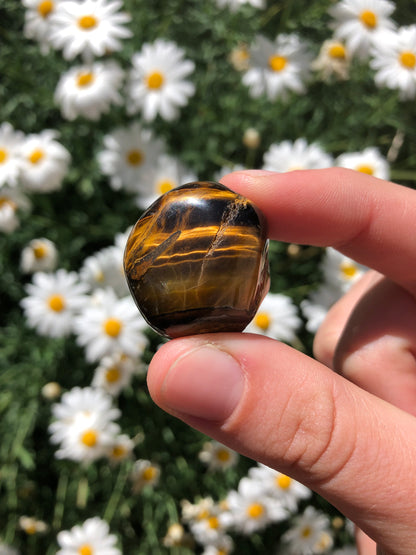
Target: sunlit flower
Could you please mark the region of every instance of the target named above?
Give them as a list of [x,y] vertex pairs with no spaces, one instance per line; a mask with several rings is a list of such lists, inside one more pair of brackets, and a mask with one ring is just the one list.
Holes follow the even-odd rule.
[[87,360],[91,362],[100,361],[103,357],[121,352],[134,358],[142,354],[147,344],[147,340],[143,332],[147,326],[136,307],[131,295],[119,299],[111,289],[99,291],[93,298],[74,319],[73,325],[78,344],[85,347]]
[[368,55],[373,42],[381,31],[395,28],[394,24],[390,17],[395,8],[395,4],[389,0],[340,0],[338,3],[330,7],[329,12],[334,19],[333,26],[335,38],[345,41],[347,48],[352,54],[360,57],[364,57]]
[[55,270],[57,262],[58,252],[54,243],[46,238],[35,238],[30,241],[27,246],[22,249],[20,265],[22,272],[27,273],[32,273],[40,271],[46,272]]
[[390,175],[390,171],[389,164],[376,147],[367,147],[361,152],[344,153],[336,159],[335,164],[338,166],[355,170],[381,179],[388,180]]
[[102,173],[110,178],[110,185],[115,191],[123,188],[129,192],[138,192],[140,186],[144,187],[154,179],[154,170],[158,158],[164,150],[163,142],[155,138],[150,130],[143,128],[139,123],[135,122],[126,128],[119,128],[104,137],[103,141],[104,149],[98,155],[98,160]]
[[347,80],[349,76],[349,71],[351,60],[351,54],[345,45],[340,41],[336,39],[328,39],[322,45],[318,56],[311,64],[312,69],[318,72],[324,81],[328,81],[333,77],[340,80]]
[[264,496],[262,487],[255,481],[243,477],[239,482],[238,491],[231,490],[226,497],[226,503],[229,511],[221,515],[221,519],[227,527],[231,527],[237,531],[245,535],[249,535],[256,531],[263,529],[271,523],[281,521],[288,517],[288,513],[279,500]]
[[62,182],[67,172],[71,157],[66,148],[56,140],[59,133],[53,130],[47,129],[40,133],[28,135],[21,146],[20,153],[22,159],[21,178],[22,185],[28,190],[41,193],[53,191],[61,188]]
[[332,287],[337,289],[343,293],[347,292],[351,287],[355,283],[360,279],[367,270],[365,266],[344,255],[332,247],[328,247],[322,260],[321,265],[321,270],[323,274],[325,283]]
[[11,233],[20,226],[19,211],[26,212],[30,209],[31,205],[29,200],[18,188],[5,186],[5,187],[0,188],[0,231],[6,233]]
[[20,154],[20,148],[24,139],[23,133],[14,129],[9,122],[3,122],[0,126],[0,187],[8,185],[13,187],[17,185],[20,175],[22,162]]
[[50,400],[54,400],[61,396],[62,390],[62,389],[59,383],[57,382],[48,382],[42,387],[41,392],[41,393],[44,398],[45,399]]
[[120,411],[112,406],[112,398],[101,390],[97,389],[76,387],[63,394],[60,402],[52,406],[52,412],[54,420],[48,428],[51,435],[51,442],[60,446],[56,453],[56,458],[67,459],[88,463],[105,456],[119,435],[120,427],[113,421],[120,416]]
[[135,446],[135,442],[128,435],[122,434],[115,437],[113,443],[109,447],[106,454],[111,463],[118,464],[123,461],[131,457]]
[[279,98],[283,100],[287,99],[290,91],[301,95],[306,91],[305,82],[309,76],[310,63],[312,59],[310,51],[296,34],[279,34],[273,42],[259,34],[250,49],[250,67],[243,77],[243,83],[249,87],[250,92],[253,97],[258,97],[265,93],[271,101]]
[[333,164],[333,158],[328,154],[316,143],[308,144],[304,138],[299,138],[293,142],[286,140],[280,143],[273,143],[264,154],[264,159],[263,169],[280,172],[284,172],[302,169],[317,169],[331,167]]
[[216,441],[212,440],[204,443],[203,448],[199,454],[199,458],[203,463],[207,465],[210,470],[224,470],[232,467],[237,464],[239,457],[238,453],[226,446]]
[[162,541],[164,546],[169,548],[176,547],[187,547],[191,549],[194,547],[194,541],[191,535],[185,531],[184,527],[178,522],[175,522],[168,527],[167,532]]
[[212,497],[205,497],[200,499],[197,503],[192,503],[188,500],[181,501],[182,516],[182,520],[186,523],[190,523],[207,517],[207,516],[215,511],[215,507],[216,505]]
[[298,502],[311,496],[311,490],[299,482],[290,477],[264,465],[258,463],[258,466],[252,467],[249,471],[248,475],[250,479],[258,481],[260,487],[262,487],[265,495],[279,500],[289,511],[294,512],[297,510]]
[[247,128],[244,132],[242,140],[243,144],[249,149],[253,149],[253,150],[257,149],[260,145],[261,141],[261,137],[259,132],[257,129],[253,128]]
[[282,541],[287,545],[288,553],[295,555],[309,555],[312,553],[316,553],[315,548],[319,543],[322,538],[322,533],[329,531],[329,520],[326,515],[317,511],[313,506],[308,506],[302,514],[294,517],[294,523],[290,529],[283,534]]
[[220,8],[228,7],[232,11],[237,11],[241,6],[245,4],[249,4],[252,6],[260,9],[265,7],[265,0],[216,0],[217,4]]
[[179,109],[186,105],[190,96],[194,95],[195,89],[193,83],[185,79],[194,71],[194,63],[184,58],[185,52],[174,43],[158,38],[154,43],[144,43],[141,51],[133,55],[130,76],[127,91],[128,96],[127,111],[131,114],[141,112],[145,120],[150,121],[155,119],[158,114],[165,120],[171,121],[179,116]]
[[161,155],[158,159],[152,179],[147,182],[141,182],[139,186],[139,192],[137,198],[137,203],[139,207],[145,209],[161,195],[176,187],[193,181],[197,181],[197,176],[184,167],[179,160],[171,156],[165,155]]
[[374,42],[374,47],[371,51],[373,58],[370,62],[371,67],[376,70],[375,79],[376,84],[380,87],[386,86],[387,88],[398,90],[402,100],[410,99],[414,99],[416,95],[416,25],[409,25],[411,26],[399,28],[397,32],[386,32],[381,34]]
[[122,46],[120,39],[124,39],[132,36],[131,31],[124,26],[131,21],[129,14],[119,11],[123,3],[118,0],[88,0],[78,1],[66,0],[58,5],[50,19],[51,30],[50,35],[50,42],[55,48],[63,50],[63,56],[69,60],[81,53],[86,61],[91,61],[94,56],[102,56],[107,53],[120,50]]
[[141,492],[145,486],[149,486],[153,487],[157,485],[159,481],[160,477],[161,470],[159,465],[148,460],[140,459],[135,462],[130,475],[130,478],[132,482],[132,492],[136,494]]
[[45,55],[50,51],[50,44],[49,37],[51,28],[50,23],[51,16],[55,11],[60,2],[65,0],[21,0],[26,9],[25,14],[24,35],[26,38],[36,40],[39,44],[41,53]]
[[296,307],[291,298],[282,294],[278,294],[268,293],[262,302],[254,318],[244,331],[252,333],[257,333],[283,341],[292,342],[296,339],[296,332],[301,324],[301,320],[298,315]]
[[67,335],[72,331],[73,319],[75,315],[86,303],[86,286],[78,282],[78,275],[74,272],[68,272],[62,268],[53,273],[36,272],[33,276],[33,282],[26,286],[27,295],[21,302],[28,325],[36,329],[39,334],[51,337],[61,337]]
[[60,531],[57,536],[57,540],[60,548],[55,555],[121,555],[121,551],[116,547],[117,539],[115,535],[109,533],[109,525],[103,520],[98,517],[88,518],[82,525],[76,525],[68,531]]
[[26,534],[31,535],[39,533],[43,533],[47,531],[48,525],[44,522],[34,517],[24,516],[19,517],[19,526]]
[[216,541],[215,545],[206,545],[204,549],[200,555],[227,555],[231,554],[234,550],[234,543],[232,539],[229,535],[224,534]]
[[95,371],[92,383],[93,387],[99,387],[114,396],[118,395],[119,393],[131,383],[132,377],[142,369],[141,363],[136,360],[119,353],[117,353],[110,356],[104,357]]
[[232,66],[238,71],[242,72],[248,70],[250,66],[250,51],[248,46],[244,43],[241,43],[232,49],[229,55],[229,60]]
[[55,93],[55,101],[60,107],[62,115],[66,120],[73,120],[80,116],[90,120],[98,120],[102,114],[108,112],[112,104],[122,104],[122,98],[119,92],[124,77],[124,73],[120,66],[114,61],[98,62],[88,65],[73,67],[62,75],[58,83]]

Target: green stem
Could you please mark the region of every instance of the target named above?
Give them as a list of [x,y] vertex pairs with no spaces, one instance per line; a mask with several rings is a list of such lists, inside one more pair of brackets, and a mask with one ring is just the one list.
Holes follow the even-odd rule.
[[103,519],[107,522],[110,523],[115,513],[119,503],[126,481],[127,477],[127,473],[120,468],[117,478],[116,482],[104,513]]
[[80,478],[78,485],[77,495],[76,500],[76,506],[81,509],[85,508],[87,502],[89,490],[89,486],[87,476],[86,478],[85,476]]
[[52,528],[56,529],[60,529],[63,515],[68,483],[68,476],[66,472],[60,474],[56,492],[56,502],[54,512]]

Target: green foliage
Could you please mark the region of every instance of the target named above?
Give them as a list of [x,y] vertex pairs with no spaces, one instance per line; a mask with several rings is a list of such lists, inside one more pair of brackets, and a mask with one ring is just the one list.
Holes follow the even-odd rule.
[[[36,44],[23,37],[24,9],[19,1],[3,0],[0,10],[0,122],[6,121],[26,133],[37,133],[47,128],[58,129],[62,144],[72,153],[72,165],[62,190],[46,195],[33,195],[31,214],[21,216],[21,226],[12,235],[0,235],[0,499],[0,539],[19,548],[24,555],[55,554],[57,532],[96,514],[108,520],[125,554],[167,553],[161,542],[169,524],[180,519],[180,499],[194,499],[208,495],[220,500],[239,480],[253,463],[243,458],[238,467],[220,474],[208,472],[197,457],[205,438],[156,408],[148,396],[144,377],[138,377],[119,399],[122,432],[134,436],[142,433],[144,438],[134,451],[137,457],[148,458],[162,466],[162,479],[157,487],[132,496],[128,477],[131,461],[114,468],[104,461],[86,467],[55,459],[47,431],[50,420],[50,402],[41,397],[42,386],[56,380],[65,390],[90,384],[93,369],[73,340],[44,339],[27,328],[19,305],[28,278],[19,271],[20,250],[31,238],[45,236],[57,243],[61,267],[77,271],[85,257],[112,243],[116,233],[124,231],[140,215],[130,196],[112,191],[95,162],[104,134],[130,121],[123,107],[113,109],[97,123],[79,119],[73,122],[64,121],[52,97],[60,75],[70,66],[57,51],[42,57]],[[312,82],[306,95],[294,97],[287,103],[251,98],[229,60],[230,51],[241,43],[249,43],[259,31],[273,38],[279,32],[296,32],[310,41],[314,53],[330,34],[327,10],[332,1],[271,1],[264,12],[245,5],[236,13],[218,9],[212,0],[125,0],[125,9],[131,13],[134,38],[126,41],[122,52],[114,56],[128,69],[131,56],[145,42],[161,37],[176,41],[197,64],[193,77],[197,92],[174,124],[158,119],[152,126],[156,134],[165,140],[168,148],[203,179],[210,179],[223,163],[261,166],[263,152],[274,142],[301,137],[318,142],[334,155],[375,145],[386,155],[398,131],[406,137],[392,168],[392,177],[410,186],[414,185],[416,160],[415,102],[399,102],[396,92],[376,89],[370,69],[364,64],[353,64],[349,81]],[[272,291],[287,293],[298,303],[319,283],[321,250],[302,246],[294,257],[284,243],[271,243]],[[281,529],[272,527],[264,534],[237,540],[236,553],[272,553]],[[17,528],[20,515],[34,515],[48,523],[48,533],[29,536]],[[253,153],[242,144],[243,131],[252,126],[261,134],[261,147]],[[414,2],[397,2],[397,22],[407,24],[414,16]],[[310,354],[312,338],[303,330],[299,347]],[[337,513],[322,500],[315,502],[331,514]],[[158,340],[151,335],[154,349]]]

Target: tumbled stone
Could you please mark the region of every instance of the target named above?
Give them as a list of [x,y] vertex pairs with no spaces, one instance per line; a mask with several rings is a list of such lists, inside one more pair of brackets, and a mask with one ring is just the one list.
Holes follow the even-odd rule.
[[153,329],[162,335],[172,338],[186,335],[225,331],[242,331],[254,316],[269,286],[268,242],[264,217],[251,201],[233,192],[221,184],[212,182],[193,182],[169,191],[158,199],[145,211],[132,230],[127,242],[124,257],[124,269],[131,293],[144,318]]

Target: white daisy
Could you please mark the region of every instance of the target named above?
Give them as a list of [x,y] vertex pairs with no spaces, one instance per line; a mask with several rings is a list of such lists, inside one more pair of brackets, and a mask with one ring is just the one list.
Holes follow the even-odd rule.
[[95,371],[92,385],[103,389],[110,394],[114,396],[118,395],[123,389],[130,385],[133,376],[141,370],[142,366],[140,362],[119,353],[117,353],[111,356],[104,357]]
[[61,402],[52,406],[52,412],[54,420],[48,428],[51,435],[51,442],[60,446],[56,453],[56,458],[73,460],[79,462],[92,462],[106,455],[119,434],[120,428],[114,421],[120,416],[120,411],[112,406],[112,398],[101,390],[90,388],[82,388],[76,387],[62,395]]
[[40,271],[46,272],[55,270],[57,262],[58,253],[55,244],[47,238],[35,238],[30,241],[27,246],[23,248],[21,255],[20,266],[23,273],[32,273]]
[[148,121],[154,120],[158,114],[165,120],[170,121],[178,117],[180,108],[185,106],[188,102],[188,98],[194,94],[195,90],[194,84],[186,79],[194,70],[194,63],[184,58],[185,52],[174,43],[163,39],[157,39],[153,44],[145,43],[140,51],[132,56],[132,64],[127,91],[128,97],[127,110],[130,114],[142,112],[143,118]]
[[210,470],[224,470],[233,467],[238,463],[239,457],[238,453],[226,446],[216,441],[213,440],[205,442],[202,449],[199,454],[199,458],[203,463],[207,465]]
[[263,161],[263,169],[279,172],[284,172],[302,169],[319,169],[333,166],[333,158],[328,154],[316,143],[308,144],[304,138],[299,138],[293,142],[286,140],[280,143],[273,143],[264,154]]
[[112,464],[118,464],[132,456],[133,450],[135,446],[135,442],[128,435],[122,434],[115,437],[113,443],[109,448],[107,452],[107,456]]
[[382,33],[374,43],[374,47],[371,51],[373,58],[370,62],[371,67],[376,70],[375,79],[376,84],[380,87],[385,86],[389,88],[398,90],[402,100],[410,99],[414,99],[416,95],[416,25],[400,28],[396,33],[390,32]]
[[49,37],[51,28],[50,21],[52,15],[60,2],[65,0],[21,0],[26,9],[25,14],[24,35],[26,38],[36,40],[39,44],[41,53],[44,55],[48,53],[50,49],[50,44]]
[[22,185],[28,190],[36,192],[50,192],[61,188],[62,182],[67,172],[71,157],[66,148],[56,140],[58,133],[53,130],[46,129],[39,134],[32,134],[27,136],[21,146],[20,153],[22,158],[21,179]]
[[147,340],[143,332],[147,325],[137,309],[130,295],[119,299],[111,289],[97,291],[89,304],[85,305],[80,314],[74,318],[73,325],[78,344],[85,347],[87,360],[91,362],[98,361],[106,356],[121,352],[134,358],[142,354],[147,344]]
[[323,532],[328,532],[329,528],[329,521],[328,517],[311,506],[308,506],[302,514],[295,517],[293,526],[282,535],[282,540],[287,546],[289,553],[295,555],[309,555],[316,552],[315,547],[321,539]]
[[116,547],[117,539],[115,535],[109,533],[109,525],[103,520],[98,517],[88,518],[82,525],[76,525],[68,531],[60,531],[57,536],[57,540],[60,548],[55,555],[121,555],[122,552]]
[[226,534],[226,527],[221,519],[220,514],[221,513],[217,504],[215,513],[212,512],[205,517],[193,521],[188,525],[193,536],[198,543],[203,545],[212,544],[217,545],[222,542],[223,539]]
[[0,555],[20,555],[20,552],[16,549],[10,546],[3,543],[0,543]]
[[259,34],[250,49],[250,69],[243,75],[242,82],[249,87],[250,93],[253,97],[258,97],[265,93],[270,100],[280,99],[287,100],[290,91],[301,95],[306,92],[305,83],[309,76],[309,70],[312,56],[306,44],[295,34],[279,34],[273,42]]
[[355,283],[361,278],[368,268],[363,265],[344,255],[332,247],[327,247],[322,261],[320,267],[324,277],[324,282],[332,288],[338,289],[341,293],[346,293],[351,287]]
[[98,288],[110,288],[115,292],[118,297],[123,297],[127,295],[129,291],[124,273],[123,264],[123,251],[114,245],[103,249],[85,259],[80,270],[80,278],[82,282],[87,284],[90,290],[94,290]]
[[234,550],[234,543],[231,537],[225,534],[224,533],[217,541],[215,545],[207,545],[203,551],[201,555],[227,555],[231,554]]
[[192,503],[187,500],[182,500],[181,503],[182,515],[182,519],[185,523],[189,523],[205,518],[210,514],[215,512],[215,507],[216,505],[212,497],[201,498],[197,503]]
[[305,299],[301,301],[300,305],[303,315],[306,320],[306,329],[311,333],[316,333],[323,322],[330,308],[339,300],[343,293],[340,287],[323,283]]
[[296,332],[302,323],[297,313],[297,309],[291,298],[282,294],[278,294],[268,293],[262,302],[254,318],[244,331],[251,333],[257,333],[283,341],[292,342],[296,339]]
[[159,465],[148,460],[144,459],[140,459],[135,462],[131,471],[130,478],[132,482],[132,492],[136,494],[141,492],[145,486],[150,486],[152,487],[157,485],[160,479],[161,470]]
[[194,541],[191,535],[185,531],[185,529],[179,522],[175,522],[168,527],[166,534],[163,538],[162,542],[165,547],[171,548],[185,547],[194,548]]
[[322,45],[318,57],[311,63],[311,68],[319,73],[323,81],[330,81],[331,78],[334,77],[340,80],[347,80],[349,77],[349,71],[351,60],[351,54],[350,52],[343,42],[336,39],[327,39]]
[[135,122],[126,128],[119,128],[103,138],[104,149],[98,155],[98,161],[103,174],[110,177],[110,185],[115,191],[123,188],[129,192],[137,192],[140,185],[144,186],[153,179],[154,171],[159,155],[164,151],[164,145],[161,140],[155,139],[151,131],[143,128],[139,123]]
[[300,500],[309,498],[312,493],[310,489],[290,477],[262,464],[258,464],[258,466],[252,467],[248,473],[249,478],[253,480],[257,480],[260,486],[264,488],[264,495],[280,500],[283,506],[292,512],[296,511]]
[[18,188],[5,186],[6,187],[0,188],[0,231],[7,233],[13,232],[20,224],[19,215],[19,211],[27,212],[30,208],[31,204],[29,200]]
[[336,159],[335,164],[338,166],[355,170],[381,179],[388,180],[390,176],[390,169],[388,161],[380,153],[376,147],[367,147],[361,152],[345,153],[341,155]]
[[73,319],[75,315],[87,302],[85,285],[78,282],[78,275],[74,272],[68,272],[62,268],[53,273],[36,272],[33,276],[33,283],[26,286],[27,295],[21,302],[28,325],[36,329],[39,334],[51,337],[61,337],[69,334],[72,330]]
[[45,522],[38,519],[34,517],[31,517],[24,515],[19,518],[19,526],[26,534],[31,535],[39,533],[43,533],[47,531],[48,526]]
[[329,9],[330,14],[334,19],[333,26],[335,38],[345,41],[348,50],[353,54],[362,58],[368,55],[374,40],[381,31],[395,28],[394,24],[390,17],[395,8],[395,4],[389,0],[341,0]]
[[62,115],[66,120],[73,120],[80,116],[90,120],[98,120],[102,114],[108,112],[112,104],[118,105],[122,103],[122,98],[119,92],[124,77],[124,73],[120,66],[114,61],[98,62],[88,65],[73,67],[62,75],[55,91],[55,101],[60,107]]
[[264,496],[263,489],[257,482],[245,477],[240,480],[237,492],[233,490],[228,493],[226,500],[228,511],[221,515],[221,519],[225,526],[232,527],[237,531],[245,535],[249,535],[256,531],[263,529],[271,523],[282,521],[288,517],[288,513],[279,500]]
[[120,39],[124,39],[132,36],[131,31],[125,27],[126,23],[130,22],[131,18],[128,14],[119,11],[122,5],[121,0],[91,0],[75,1],[67,0],[58,5],[50,19],[51,30],[50,35],[50,42],[56,49],[63,49],[63,57],[68,60],[75,58],[78,54],[82,54],[85,60],[90,61],[96,56],[102,56],[107,53],[121,50],[122,46]]
[[193,181],[197,181],[197,176],[184,167],[179,160],[171,156],[162,154],[158,159],[154,174],[151,179],[147,183],[141,182],[139,186],[140,188],[138,196],[136,198],[137,205],[141,208],[146,209],[161,195],[176,187]]
[[23,132],[14,130],[11,124],[7,122],[3,122],[0,126],[0,187],[8,185],[13,187],[17,185],[20,176],[22,161],[20,155],[20,148],[24,139]]
[[245,4],[248,4],[256,8],[261,9],[265,7],[265,0],[216,0],[217,5],[221,8],[227,7],[233,12],[238,10],[238,8]]

